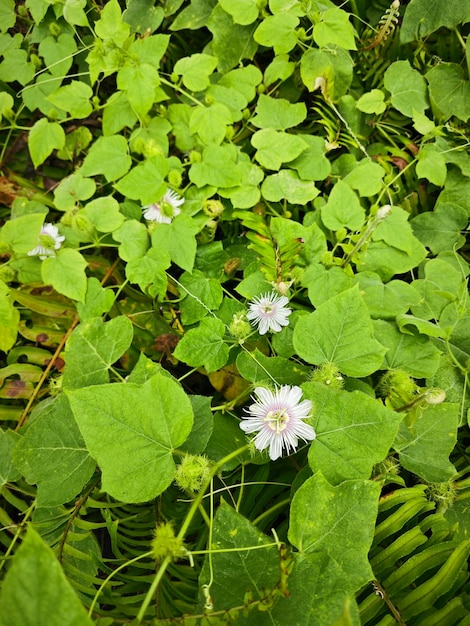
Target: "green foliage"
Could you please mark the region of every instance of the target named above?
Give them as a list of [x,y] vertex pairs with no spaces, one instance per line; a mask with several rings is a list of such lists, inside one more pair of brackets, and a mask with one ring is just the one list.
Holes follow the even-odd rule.
[[[468,2],[415,0],[405,3],[323,0],[114,0],[98,3],[91,0],[3,0],[0,9],[0,416],[1,624],[235,624],[286,625],[465,624],[469,613],[468,542],[470,313],[468,294],[469,250],[466,236],[470,211]],[[269,443],[282,441],[282,455],[275,460]],[[281,398],[279,406],[270,404],[273,391]],[[240,425],[262,429],[246,435]]]

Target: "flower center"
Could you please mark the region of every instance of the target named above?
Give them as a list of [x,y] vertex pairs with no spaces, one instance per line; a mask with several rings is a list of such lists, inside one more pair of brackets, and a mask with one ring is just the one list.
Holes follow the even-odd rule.
[[290,418],[289,414],[286,409],[281,409],[274,411],[269,411],[263,421],[267,422],[269,428],[277,434],[279,434],[286,429]]
[[268,316],[272,315],[274,312],[274,306],[271,304],[264,304],[262,308],[264,314]]
[[38,239],[39,241],[39,245],[45,249],[54,250],[56,241],[55,240],[51,235],[44,234],[40,234]]
[[174,208],[170,202],[164,200],[159,203],[159,207],[162,214],[163,215],[170,218],[173,217],[174,213]]

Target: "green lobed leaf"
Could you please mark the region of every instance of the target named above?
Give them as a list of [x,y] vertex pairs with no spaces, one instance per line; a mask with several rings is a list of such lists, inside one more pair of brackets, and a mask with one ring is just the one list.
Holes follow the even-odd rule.
[[349,21],[349,14],[343,10],[338,8],[330,8],[321,14],[321,20],[314,26],[313,37],[319,48],[326,48],[332,44],[337,45],[342,48],[356,50],[355,36],[358,35]]
[[365,480],[354,480],[346,481],[336,487],[330,485],[319,471],[314,476],[306,480],[296,492],[292,501],[290,517],[289,540],[304,554],[311,554],[326,550],[330,557],[339,565],[347,580],[347,591],[354,592],[373,578],[373,574],[367,557],[373,538],[378,506],[378,499],[381,487],[379,483]]
[[61,87],[48,96],[47,99],[55,106],[65,111],[69,112],[72,117],[80,119],[88,117],[93,109],[92,105],[90,101],[93,95],[91,87],[85,83],[78,81],[72,81],[68,84]]
[[356,277],[362,296],[369,310],[371,317],[377,319],[393,318],[408,311],[410,306],[418,304],[420,299],[420,295],[410,284],[400,280],[393,280],[384,284],[379,275],[373,272],[359,272]]
[[206,278],[202,272],[194,269],[192,273],[186,272],[179,279],[182,286],[181,293],[182,300],[180,304],[182,323],[189,325],[199,321],[209,313],[209,310],[214,310],[218,309],[222,302],[223,294],[222,288],[219,281],[214,278]]
[[383,91],[379,89],[372,89],[371,91],[363,94],[356,102],[356,106],[359,110],[369,114],[375,114],[379,115],[384,112],[386,108],[385,99],[385,95]]
[[193,367],[197,367],[204,366],[209,373],[218,370],[226,364],[229,354],[229,348],[223,339],[225,327],[222,321],[211,317],[202,319],[200,324],[197,328],[187,331],[180,340],[173,354],[178,359],[183,361]]
[[400,29],[400,43],[406,43],[411,42],[415,39],[423,39],[428,35],[443,26],[451,29],[458,24],[470,21],[470,8],[467,3],[456,0],[447,0],[443,3],[438,0],[413,0],[407,5],[402,26]]
[[167,488],[174,478],[175,466],[172,456],[174,450],[184,443],[190,432],[193,422],[193,413],[190,401],[178,383],[158,372],[142,385],[122,383],[95,386],[67,392],[77,422],[91,455],[96,459],[102,471],[103,490],[122,502],[145,502],[153,499]]
[[308,296],[311,303],[317,308],[338,294],[353,287],[355,282],[353,278],[345,272],[342,268],[334,266],[327,269],[320,263],[313,263],[306,268],[302,278],[302,283],[308,290]]
[[189,397],[192,407],[194,415],[194,419],[192,428],[186,440],[179,448],[191,454],[202,454],[205,450],[211,436],[213,429],[214,417],[211,408],[211,398],[199,395],[190,395]]
[[138,284],[144,293],[149,294],[152,298],[157,297],[163,299],[167,290],[168,282],[166,271],[170,266],[171,262],[169,254],[164,250],[152,246],[143,256],[134,258],[128,261],[126,268],[126,277],[132,283]]
[[416,167],[416,171],[418,178],[425,178],[437,186],[443,186],[445,182],[447,171],[445,159],[435,144],[427,144],[418,152],[418,161]]
[[148,63],[138,63],[134,62],[125,64],[117,73],[117,87],[124,92],[133,110],[140,117],[144,117],[150,110],[153,104],[164,98],[163,94],[159,92],[158,87],[160,83],[160,79],[157,69],[152,65]]
[[448,481],[455,475],[456,471],[453,465],[449,460],[449,456],[455,446],[457,439],[457,430],[459,423],[459,404],[447,402],[436,406],[428,406],[410,429],[403,422],[393,447],[399,452],[400,462],[404,467],[426,481],[439,483]]
[[70,298],[79,302],[84,302],[86,290],[87,277],[85,271],[88,265],[88,263],[82,255],[76,250],[68,248],[59,249],[55,257],[48,257],[42,262],[41,269],[42,278],[45,285],[50,284],[58,292]]
[[359,293],[358,287],[354,287],[338,294],[317,308],[315,312],[302,317],[298,321],[294,331],[294,346],[299,356],[309,363],[317,365],[329,362],[334,363],[340,371],[348,376],[363,377],[371,374],[380,367],[386,349],[373,338],[372,323],[366,306]]
[[[403,233],[403,238],[406,245],[410,239],[411,248],[409,253],[387,244],[384,240],[373,241],[364,249],[361,251],[356,260],[356,267],[359,272],[363,271],[374,272],[378,274],[385,282],[389,281],[392,277],[398,274],[403,274],[418,266],[427,257],[427,252],[423,245],[413,236],[408,239],[406,229]],[[396,230],[392,238],[397,239],[399,233]],[[386,237],[392,236],[391,228]],[[375,235],[382,224],[380,224],[373,236]],[[385,236],[382,231],[379,236]]]
[[81,322],[84,322],[100,316],[109,312],[115,301],[115,295],[112,289],[102,287],[97,278],[93,277],[89,277],[87,280],[87,289],[84,303],[77,303],[77,311]]
[[107,181],[110,182],[122,177],[128,172],[131,166],[131,159],[128,153],[128,145],[126,140],[121,134],[108,137],[99,137],[94,144],[90,147],[81,167],[79,172],[84,176],[95,176],[99,174],[104,175]]
[[296,29],[299,23],[299,17],[288,13],[278,15],[268,16],[259,24],[253,35],[256,42],[266,47],[273,47],[275,54],[281,54],[290,52],[296,46],[297,42]]
[[340,230],[338,229],[345,227],[352,231],[360,229],[364,223],[365,219],[365,211],[360,204],[359,198],[345,181],[339,180],[334,186],[329,195],[326,204],[321,207],[321,218],[326,227],[334,231]]
[[159,155],[155,155],[133,167],[129,172],[115,184],[115,188],[126,197],[136,200],[140,200],[143,205],[148,205],[161,199],[167,188],[164,178],[168,172],[168,160]]
[[452,63],[442,63],[433,67],[426,75],[426,79],[429,84],[429,93],[433,111],[437,117],[445,121],[454,116],[463,121],[467,121],[470,116],[470,83],[466,78],[463,70],[459,65]]
[[412,219],[411,224],[414,233],[417,238],[435,254],[448,250],[461,248],[465,242],[465,237],[462,232],[465,228],[468,222],[468,217],[464,209],[453,204],[449,204],[439,203],[432,212],[421,213]]
[[99,232],[108,233],[113,232],[121,226],[125,220],[124,216],[120,211],[118,202],[111,196],[103,196],[90,201],[81,212]]
[[241,65],[242,60],[247,59],[253,59],[258,46],[253,38],[253,25],[246,25],[236,24],[230,15],[224,11],[220,5],[216,5],[206,24],[207,28],[211,31],[213,38],[211,44],[212,52],[217,58],[217,67],[220,72],[224,73]]
[[46,160],[48,156],[52,153],[54,149],[61,149],[65,143],[65,134],[60,124],[54,122],[50,122],[45,118],[41,118],[33,125],[29,133],[28,143],[30,155],[34,165],[36,168]]
[[76,172],[67,177],[63,178],[54,191],[54,201],[56,208],[62,211],[67,211],[74,208],[77,202],[83,200],[87,200],[94,195],[96,188],[95,182],[91,179],[85,178],[78,172]]
[[74,38],[70,32],[63,32],[58,35],[57,38],[51,35],[41,38],[38,48],[39,55],[43,57],[45,65],[53,76],[57,76],[62,80],[72,66],[73,61],[73,57],[77,50],[77,44]]
[[204,148],[201,162],[197,162],[192,164],[189,171],[189,179],[200,188],[209,185],[216,187],[228,188],[238,186],[242,181],[242,173],[240,168],[237,163],[239,155],[238,151],[234,145],[223,144],[222,146],[211,145]]
[[224,10],[232,16],[233,20],[236,24],[247,25],[252,23],[257,19],[259,11],[258,4],[258,0],[220,0],[219,3]]
[[15,467],[21,471],[27,482],[38,485],[37,498],[38,506],[54,506],[69,502],[78,495],[94,473],[95,463],[89,454],[76,423],[66,396],[63,394],[53,400],[48,400],[36,409],[35,417],[14,449],[13,456]]
[[42,623],[51,626],[92,626],[93,622],[88,616],[81,602],[73,590],[62,569],[61,565],[50,547],[46,544],[30,524],[23,542],[15,555],[10,568],[5,578],[0,596],[0,626],[37,626]]
[[152,247],[157,250],[162,250],[167,252],[173,262],[186,271],[191,272],[193,267],[195,258],[197,245],[195,236],[199,229],[195,222],[188,215],[179,215],[169,224],[159,224],[152,234]]
[[117,229],[113,233],[113,238],[120,242],[119,251],[120,258],[125,261],[130,261],[143,257],[147,251],[149,246],[149,238],[147,229],[144,224],[134,219],[128,219]]
[[130,33],[130,28],[128,24],[122,20],[122,13],[119,4],[117,0],[111,0],[105,4],[100,14],[100,19],[95,22],[95,31],[97,36],[104,40],[111,40],[118,46],[122,45],[127,39]]
[[313,417],[311,421],[317,435],[309,450],[309,464],[314,472],[320,471],[330,484],[337,485],[347,479],[370,478],[373,466],[386,458],[395,439],[402,416],[387,408],[379,401],[369,397],[359,391],[349,392],[332,389],[325,385],[306,382],[303,386],[304,396],[313,402]]
[[20,321],[20,314],[18,310],[14,305],[14,299],[9,296],[9,289],[6,284],[0,281],[0,318],[2,321],[0,328],[0,350],[7,352],[13,347],[16,341],[18,332],[18,325]]
[[[212,547],[215,551],[210,557],[206,557],[200,576],[200,585],[213,581],[210,589],[215,611],[243,605],[248,591],[254,601],[261,599],[266,592],[273,589],[279,581],[279,556],[277,547],[251,523],[222,500],[213,521],[212,540]],[[262,549],[243,550],[255,546]],[[204,602],[201,595],[200,601]]]
[[266,169],[279,170],[282,163],[291,161],[300,155],[308,146],[301,136],[293,135],[282,131],[278,131],[271,129],[262,129],[254,133],[251,140],[252,144],[257,150],[255,156],[256,160]]
[[327,178],[331,171],[331,163],[325,155],[326,149],[325,143],[322,137],[307,135],[302,135],[302,139],[307,143],[307,149],[302,152],[301,155],[289,163],[289,167],[296,170],[302,180],[311,181],[323,180]]
[[210,85],[209,77],[215,69],[217,65],[217,57],[207,54],[195,53],[190,56],[179,59],[174,66],[173,71],[178,75],[182,75],[183,84],[189,89],[193,91],[203,91]]
[[404,333],[403,334],[394,322],[379,320],[374,320],[374,335],[387,350],[384,359],[383,366],[379,369],[400,369],[417,378],[423,378],[433,376],[438,369],[440,361],[440,351],[430,340],[428,336]]
[[217,0],[191,0],[191,4],[179,12],[174,21],[169,28],[174,31],[186,29],[195,30],[205,26],[209,17],[217,2]]
[[276,202],[285,199],[292,204],[299,204],[304,206],[313,199],[320,193],[313,182],[301,180],[295,171],[282,169],[279,173],[272,175],[266,177],[262,183],[261,192],[264,198],[269,201]]
[[212,144],[221,144],[225,137],[228,125],[232,122],[232,116],[230,110],[223,104],[217,102],[208,107],[196,107],[191,116],[189,124],[189,129],[192,134],[197,134],[203,143],[207,145]]
[[379,164],[371,162],[369,159],[362,159],[352,171],[345,176],[343,180],[351,187],[358,191],[359,195],[367,197],[375,195],[379,193],[383,186],[383,178],[386,172]]
[[67,342],[64,358],[66,363],[63,380],[63,388],[67,390],[106,383],[109,379],[109,371],[113,363],[117,361],[131,345],[133,334],[132,324],[128,318],[121,316],[104,323],[100,318],[94,319],[81,324],[73,331]]
[[287,359],[280,356],[270,357],[266,356],[257,349],[252,352],[241,352],[238,356],[236,362],[237,368],[243,378],[257,385],[262,384],[271,384],[274,380],[277,385],[299,385],[307,380],[308,374],[310,370],[306,366],[292,362]]
[[280,98],[274,98],[260,93],[255,111],[255,116],[251,119],[251,123],[258,128],[271,128],[275,130],[284,130],[296,126],[305,120],[307,114],[307,110],[304,103],[300,103],[292,104],[287,100]]
[[415,112],[423,113],[428,108],[429,104],[427,94],[427,87],[425,79],[417,70],[413,69],[408,61],[396,61],[389,66],[384,75],[384,86],[391,94],[391,102],[394,107],[404,115],[411,118]]

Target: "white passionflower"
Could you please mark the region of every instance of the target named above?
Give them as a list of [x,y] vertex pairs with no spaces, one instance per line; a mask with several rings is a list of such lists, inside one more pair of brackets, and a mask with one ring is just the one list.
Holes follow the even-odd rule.
[[269,331],[276,332],[281,331],[283,326],[287,326],[289,322],[287,318],[291,314],[291,310],[285,306],[288,302],[288,298],[284,296],[280,296],[273,292],[254,298],[249,307],[249,311],[246,316],[253,325],[257,325],[259,334],[262,335]]
[[269,447],[269,455],[272,460],[279,459],[285,449],[287,454],[296,450],[299,438],[306,441],[315,439],[316,433],[311,426],[303,422],[309,415],[312,408],[312,403],[309,399],[301,401],[302,391],[299,387],[285,385],[272,391],[264,387],[258,387],[254,390],[255,398],[255,403],[250,406],[239,425],[245,433],[257,433],[254,439],[254,445],[259,450],[263,450]]
[[149,205],[144,206],[142,209],[144,218],[150,221],[169,224],[181,211],[179,207],[184,204],[184,199],[180,197],[177,193],[171,190],[167,190],[164,196],[159,201]]
[[40,231],[38,239],[38,245],[32,250],[27,253],[30,256],[38,256],[42,261],[48,257],[56,257],[56,250],[60,249],[65,238],[66,237],[59,235],[58,227],[50,223],[44,223]]

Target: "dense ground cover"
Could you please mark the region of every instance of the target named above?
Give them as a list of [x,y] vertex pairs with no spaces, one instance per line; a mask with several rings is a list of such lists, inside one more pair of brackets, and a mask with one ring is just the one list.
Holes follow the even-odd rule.
[[0,464],[1,626],[148,624],[437,625],[470,624],[469,537],[470,460],[468,374],[470,370],[469,249],[465,239],[470,213],[470,164],[468,130],[470,111],[469,0],[386,0],[126,0],[3,0],[0,7],[0,316]]

